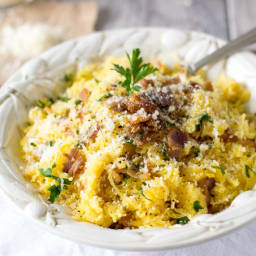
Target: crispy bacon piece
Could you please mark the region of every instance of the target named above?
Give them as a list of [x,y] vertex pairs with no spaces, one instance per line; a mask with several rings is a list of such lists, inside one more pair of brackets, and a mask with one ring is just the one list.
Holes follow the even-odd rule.
[[130,220],[132,219],[133,215],[133,213],[126,213],[128,214],[120,218],[117,222],[113,223],[108,227],[111,229],[124,229],[125,227],[129,227],[130,225]]
[[154,85],[154,81],[153,80],[141,79],[139,82],[139,83],[143,89],[147,89],[149,85],[155,86]]
[[168,79],[162,83],[162,86],[173,85],[171,84],[176,84],[180,83],[180,78],[177,76],[169,79]]
[[180,160],[182,156],[183,149],[185,144],[188,140],[188,139],[187,135],[178,129],[176,128],[172,128],[168,134],[167,136],[167,140],[168,148],[167,147],[168,154],[170,157],[174,157],[178,160]]
[[83,156],[81,155],[79,155],[79,149],[77,148],[72,148],[69,154],[67,155],[66,155],[68,159],[67,160],[64,166],[64,167],[63,171],[67,173],[72,176],[76,176],[74,175],[79,172],[84,166],[85,161]]
[[202,188],[204,194],[206,198],[207,207],[209,208],[210,207],[210,203],[211,193],[212,189],[215,187],[215,183],[216,183],[214,178],[205,177],[198,181],[198,185],[201,189]]
[[127,108],[129,112],[134,113],[138,111],[139,109],[144,108],[145,112],[149,113],[153,113],[157,108],[157,105],[152,102],[145,97],[144,99],[143,95],[131,95],[128,100],[127,103]]
[[107,100],[107,103],[110,109],[112,109],[114,111],[118,112],[122,112],[127,110],[127,105],[125,101],[123,100],[120,100],[116,101],[111,101],[110,104]]
[[213,91],[213,86],[211,82],[209,80],[206,84],[205,82],[205,85],[204,85],[207,90],[212,91]]
[[102,126],[101,124],[97,124],[97,125],[91,128],[88,134],[88,139],[94,141],[98,134],[98,133]]
[[89,93],[88,89],[85,88],[83,89],[82,90],[79,94],[79,96],[83,101],[87,101],[90,95],[90,91]]
[[252,140],[248,139],[240,139],[236,136],[235,135],[231,135],[229,131],[227,129],[221,137],[224,143],[232,142],[236,142],[239,143],[244,146],[252,147],[256,148],[256,142]]

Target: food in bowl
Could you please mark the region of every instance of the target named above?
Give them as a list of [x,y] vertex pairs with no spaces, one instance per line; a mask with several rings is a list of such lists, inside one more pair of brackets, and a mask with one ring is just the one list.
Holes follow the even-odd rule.
[[74,73],[65,74],[66,91],[56,99],[43,98],[30,110],[28,123],[24,129],[24,136],[21,142],[22,155],[26,165],[22,171],[26,179],[34,185],[43,196],[51,203],[66,205],[75,220],[84,221],[111,228],[170,227],[176,224],[187,224],[190,219],[199,214],[219,212],[229,206],[233,199],[243,191],[250,190],[256,182],[255,159],[255,133],[256,118],[253,114],[245,113],[244,107],[250,96],[249,91],[242,85],[223,75],[216,81],[210,82],[202,70],[190,77],[183,66],[178,64],[174,68],[169,68],[158,60],[143,64],[139,49],[134,49],[132,54],[122,58],[109,58],[102,62],[89,65]]

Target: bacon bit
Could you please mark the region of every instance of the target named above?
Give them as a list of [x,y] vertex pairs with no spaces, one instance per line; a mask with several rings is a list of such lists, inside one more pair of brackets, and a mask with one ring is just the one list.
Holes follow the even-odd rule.
[[256,142],[252,140],[248,139],[242,139],[242,140],[237,137],[238,136],[232,135],[231,135],[229,130],[226,130],[224,134],[221,137],[224,143],[233,142],[239,143],[244,146],[247,146],[256,148]]
[[148,83],[146,79],[141,79],[139,82],[139,83],[143,89],[147,89],[148,87]]
[[83,116],[84,116],[82,111],[80,111],[79,113],[78,111],[77,117],[81,120],[83,120]]
[[167,140],[168,148],[167,150],[170,157],[174,157],[178,160],[180,160],[182,155],[184,145],[188,140],[187,135],[182,132],[178,129],[176,128],[172,128],[167,136]]
[[125,101],[120,100],[118,101],[112,101],[111,103],[107,102],[108,105],[110,109],[112,109],[114,111],[118,112],[122,112],[127,110],[127,106],[125,102]]
[[44,111],[48,114],[52,113],[52,111],[50,107],[46,107],[45,106]]
[[134,113],[138,111],[139,109],[144,108],[144,110],[148,113],[153,113],[157,108],[157,106],[152,102],[144,98],[143,95],[131,95],[128,100],[127,104],[127,108],[129,112]]
[[137,124],[145,122],[151,119],[151,116],[147,115],[143,116],[144,115],[139,115],[135,114],[135,116],[131,116],[129,119],[129,122],[134,125],[135,124]]
[[249,140],[250,139],[246,139],[238,141],[244,146],[247,146],[256,148],[256,144],[255,141]]
[[92,127],[89,131],[88,135],[88,139],[94,141],[98,134],[98,133],[102,126],[101,124],[97,124],[96,126]]
[[177,75],[176,77],[168,79],[162,83],[162,86],[165,86],[175,84],[179,84],[180,83],[180,79]]
[[209,80],[207,83],[206,82],[204,86],[207,90],[212,91],[213,91],[213,86],[211,82]]
[[190,81],[190,85],[191,85],[193,89],[200,89],[201,87],[198,83],[194,81]]
[[120,218],[117,222],[113,223],[108,227],[111,229],[116,229],[114,230],[120,229],[124,229],[125,227],[129,227],[130,225],[130,220],[132,219],[133,215],[133,213],[128,213],[127,215]]
[[73,132],[69,127],[65,127],[64,133],[68,135],[69,135],[73,136],[74,134]]
[[69,154],[65,156],[68,158],[64,166],[63,172],[65,172],[72,176],[73,176],[81,170],[84,166],[85,161],[83,156],[79,155],[79,151],[78,148],[72,148]]
[[206,202],[208,207],[210,206],[210,202],[211,194],[212,189],[216,186],[215,185],[216,182],[214,178],[205,177],[198,181],[198,186],[203,189],[203,192],[206,198]]
[[149,85],[154,86],[154,81],[150,79],[151,80],[141,79],[139,82],[139,83],[143,89],[147,89]]
[[88,99],[90,95],[90,91],[89,93],[88,89],[85,88],[83,89],[82,90],[79,94],[79,98],[80,98],[84,101],[86,102]]

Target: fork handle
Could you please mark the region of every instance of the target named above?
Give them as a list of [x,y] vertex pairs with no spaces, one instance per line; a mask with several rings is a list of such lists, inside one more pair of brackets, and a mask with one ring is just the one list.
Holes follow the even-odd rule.
[[255,28],[233,40],[229,41],[226,45],[220,48],[211,54],[208,55],[190,66],[190,73],[194,73],[199,69],[205,65],[209,64],[210,63],[218,61],[218,60],[229,56],[240,49],[248,46],[256,42],[256,28]]

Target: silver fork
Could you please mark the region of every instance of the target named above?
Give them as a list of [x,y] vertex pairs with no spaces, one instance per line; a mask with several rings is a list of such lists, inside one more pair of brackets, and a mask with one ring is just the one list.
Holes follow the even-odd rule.
[[256,42],[256,27],[248,32],[242,35],[235,39],[230,41],[224,46],[220,48],[214,52],[201,59],[195,63],[188,66],[188,73],[190,74],[194,74],[197,70],[206,65],[217,61],[221,59],[229,56],[233,53]]

